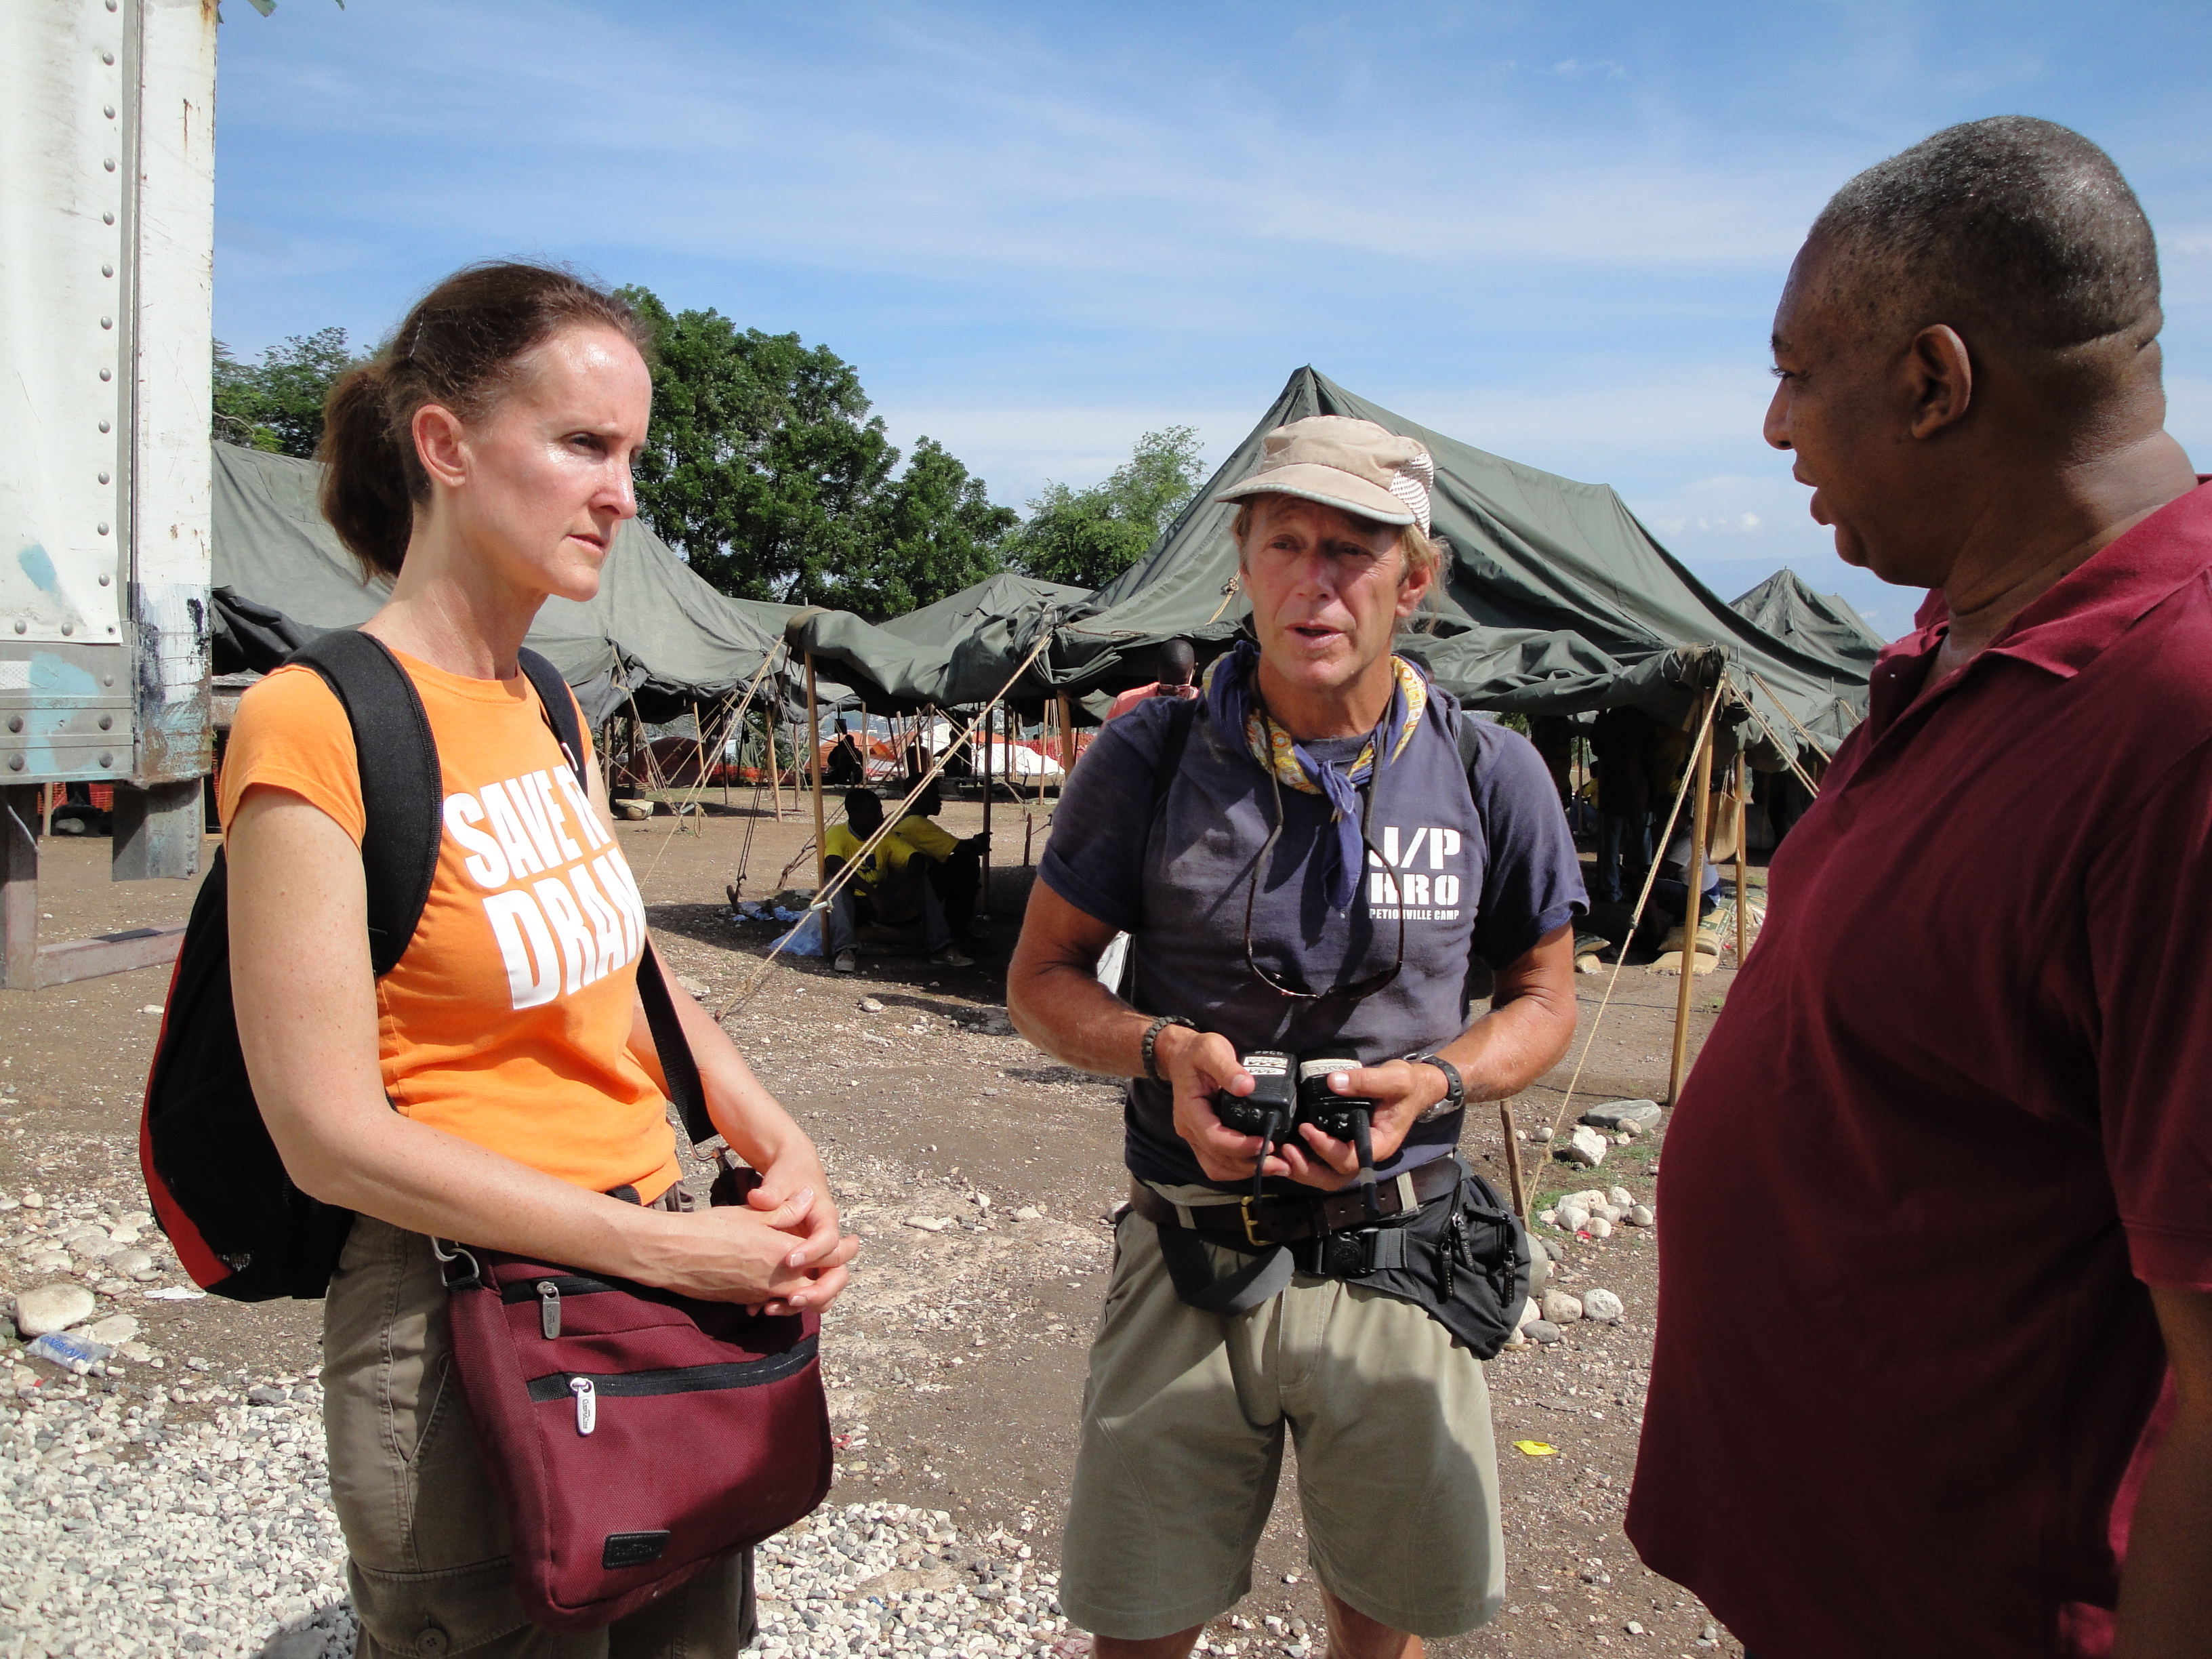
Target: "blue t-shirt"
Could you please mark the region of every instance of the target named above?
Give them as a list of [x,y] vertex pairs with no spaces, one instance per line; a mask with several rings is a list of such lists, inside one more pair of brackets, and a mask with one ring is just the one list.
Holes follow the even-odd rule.
[[[1158,811],[1151,811],[1155,770],[1176,703],[1148,701],[1103,727],[1069,778],[1039,877],[1077,909],[1133,936],[1135,1006],[1149,1012],[1181,1014],[1230,1038],[1241,1053],[1269,1048],[1298,1052],[1342,1041],[1372,1064],[1446,1044],[1463,1030],[1464,986],[1473,955],[1503,968],[1588,907],[1578,860],[1549,770],[1525,738],[1490,722],[1474,722],[1480,749],[1472,790],[1456,745],[1463,714],[1449,695],[1432,688],[1426,715],[1407,750],[1370,784],[1368,868],[1347,912],[1330,910],[1316,854],[1325,833],[1334,840],[1325,798],[1286,787],[1281,791],[1283,833],[1263,871],[1255,866],[1276,819],[1275,790],[1237,733],[1225,742],[1200,704],[1177,773]],[[1166,1183],[1207,1182],[1189,1147],[1174,1131],[1170,1091],[1140,1078],[1129,1084],[1125,1161],[1138,1177]],[[1283,983],[1321,991],[1389,968],[1403,910],[1405,964],[1389,986],[1359,1001],[1285,998],[1250,971],[1243,945],[1248,893],[1252,896],[1252,957]],[[1456,1115],[1413,1128],[1398,1153],[1377,1169],[1388,1176],[1443,1155],[1458,1141],[1462,1119]],[[1305,743],[1317,761],[1348,764],[1364,739]]]

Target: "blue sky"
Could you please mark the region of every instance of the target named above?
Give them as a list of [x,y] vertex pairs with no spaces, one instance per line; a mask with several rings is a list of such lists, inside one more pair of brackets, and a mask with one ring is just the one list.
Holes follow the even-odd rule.
[[1418,422],[1553,471],[1607,482],[1727,598],[1784,563],[1897,633],[1915,600],[1839,563],[1780,458],[1759,441],[1772,303],[1805,225],[1850,173],[1952,121],[2018,112],[2067,122],[2105,144],[2130,175],[2161,236],[2172,430],[2212,470],[2212,6],[2201,4],[1321,5],[1270,0],[1043,7],[903,3],[567,5],[557,0],[287,0],[266,20],[237,0],[220,35],[216,329],[242,354],[334,322],[373,341],[446,270],[485,256],[548,256],[835,350],[855,365],[896,442],[937,437],[1018,507],[1048,477],[1082,485],[1105,475],[1144,429],[1187,422],[1222,456],[1303,362]]

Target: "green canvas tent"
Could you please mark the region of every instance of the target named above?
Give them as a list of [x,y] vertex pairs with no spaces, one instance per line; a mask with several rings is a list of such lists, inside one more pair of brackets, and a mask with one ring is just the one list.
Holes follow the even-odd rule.
[[881,712],[925,706],[949,708],[982,702],[997,692],[1052,622],[1085,605],[1090,591],[1003,571],[933,604],[877,625],[847,612],[817,609],[796,612],[786,627],[794,649],[812,652],[818,672],[832,672],[872,709]]
[[[527,642],[553,662],[574,688],[593,723],[633,702],[643,719],[658,721],[744,690],[776,644],[779,631],[712,588],[636,520],[622,524],[604,569],[599,592],[587,603],[550,599],[533,623]],[[316,506],[319,465],[217,442],[213,451],[212,559],[221,647],[227,634],[233,666],[266,669],[289,647],[327,629],[358,624],[382,605],[390,584],[365,581]]]
[[1410,635],[1403,648],[1471,708],[1532,714],[1576,714],[1626,703],[1677,722],[1692,708],[1696,685],[1716,650],[1784,741],[1794,741],[1776,698],[1829,747],[1863,712],[1867,674],[1778,636],[1723,603],[1656,540],[1610,487],[1571,482],[1473,447],[1365,401],[1305,367],[1143,560],[1096,595],[1087,610],[1058,623],[1042,678],[1061,690],[1110,689],[1151,677],[1150,653],[1174,636],[1219,645],[1235,635],[1247,608],[1237,589],[1232,507],[1212,498],[1255,465],[1266,432],[1309,415],[1364,417],[1422,441],[1437,463],[1434,522],[1454,551],[1452,574],[1427,633]]
[[1786,567],[1731,602],[1731,608],[1771,634],[1861,676],[1867,676],[1886,641],[1840,595],[1818,593]]

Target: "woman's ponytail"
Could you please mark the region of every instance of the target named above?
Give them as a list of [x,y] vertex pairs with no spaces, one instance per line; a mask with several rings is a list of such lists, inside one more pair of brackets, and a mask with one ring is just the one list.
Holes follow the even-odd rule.
[[343,375],[327,396],[319,459],[326,464],[319,500],[325,516],[368,575],[398,576],[411,538],[415,508],[431,499],[430,482],[415,450],[413,416],[427,403],[448,407],[466,423],[483,419],[514,381],[519,361],[566,325],[611,328],[649,357],[651,343],[643,325],[623,300],[566,271],[535,264],[500,261],[466,268],[443,281],[413,307],[390,343],[372,359]]
[[354,367],[333,386],[326,399],[323,434],[318,454],[325,465],[319,492],[319,507],[342,542],[370,575],[398,576],[412,533],[413,504],[410,489],[411,433],[406,427],[396,431],[386,392],[389,368],[380,358]]

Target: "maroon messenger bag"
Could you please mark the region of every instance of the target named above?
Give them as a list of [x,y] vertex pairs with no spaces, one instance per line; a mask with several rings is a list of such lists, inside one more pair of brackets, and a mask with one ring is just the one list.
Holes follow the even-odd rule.
[[574,1634],[600,1629],[811,1512],[829,1492],[833,1455],[817,1353],[818,1316],[812,1312],[775,1316],[471,1247],[453,1249],[444,1264],[455,1364],[489,1477],[502,1501],[513,1534],[514,1589],[526,1617],[547,1632]]

